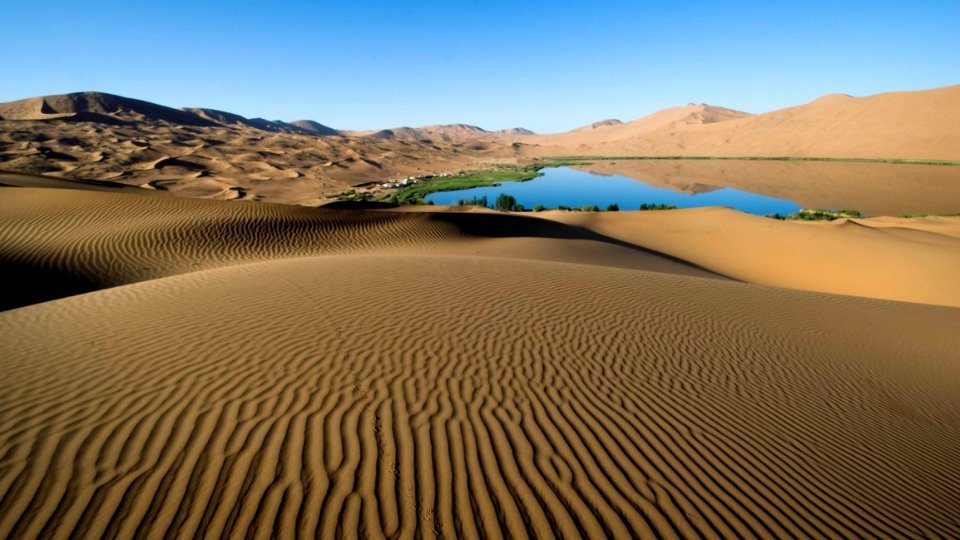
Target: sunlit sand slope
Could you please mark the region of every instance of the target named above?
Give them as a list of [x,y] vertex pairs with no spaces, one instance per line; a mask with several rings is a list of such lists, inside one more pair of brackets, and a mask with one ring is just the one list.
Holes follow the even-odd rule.
[[960,535],[960,334],[958,309],[821,295],[721,281],[595,266],[485,258],[351,255],[256,263],[153,280],[0,313],[0,537],[207,537],[461,536],[588,536],[863,537]]
[[580,226],[604,235],[672,255],[718,273],[747,282],[821,292],[960,307],[960,217],[842,219],[831,222],[809,222],[783,221],[747,214],[724,208],[700,208],[662,212],[547,212],[540,215],[562,222]]

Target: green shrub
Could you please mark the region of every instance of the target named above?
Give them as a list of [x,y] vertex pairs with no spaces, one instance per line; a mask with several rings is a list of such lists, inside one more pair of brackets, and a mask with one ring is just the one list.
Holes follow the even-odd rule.
[[617,203],[612,203],[607,206],[606,211],[619,211],[619,207]]
[[477,206],[488,207],[488,201],[487,196],[477,197],[476,196],[471,199],[461,199],[457,201],[457,206]]
[[854,210],[842,210],[820,209],[803,209],[786,217],[785,219],[807,221],[831,221],[844,218],[858,218],[862,217],[861,212]]
[[541,204],[535,204],[532,210],[535,212],[540,212],[545,210],[546,208]]
[[644,203],[640,205],[639,210],[643,211],[652,210],[666,210],[677,209],[677,207],[672,205],[660,204],[650,204]]
[[522,206],[519,205],[516,200],[513,196],[501,193],[496,199],[494,209],[502,211],[508,211],[515,210],[516,207],[520,206],[522,211]]

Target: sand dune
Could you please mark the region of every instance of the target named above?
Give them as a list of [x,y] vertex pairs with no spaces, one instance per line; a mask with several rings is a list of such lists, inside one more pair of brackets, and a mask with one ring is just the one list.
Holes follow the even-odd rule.
[[543,216],[565,223],[581,226],[601,234],[662,252],[730,277],[747,282],[820,292],[960,307],[960,280],[956,279],[960,261],[960,218],[953,217],[864,219],[805,223],[770,219],[721,208],[702,208],[667,212],[589,213],[547,212]]
[[[759,156],[960,159],[960,85],[919,92],[897,92],[861,98],[828,96],[805,105],[758,115],[698,103],[664,110],[631,122],[603,121],[566,133],[537,135],[522,128],[492,131],[465,124],[436,125],[365,132],[335,130],[313,121],[281,122],[201,108],[179,110],[138,100],[96,92],[46,96],[0,104],[0,169],[89,180],[108,180],[131,185],[149,186],[189,197],[228,198],[242,192],[247,199],[316,206],[353,187],[405,177],[490,168],[492,164],[524,162],[550,155]],[[755,174],[750,189],[764,194],[784,188],[784,182],[756,181]],[[891,200],[879,193],[875,200]]]
[[191,132],[180,126],[141,122],[134,127],[108,125],[90,122],[44,121],[6,121],[0,128],[0,169],[89,180],[108,180],[129,185],[149,186],[189,197],[216,197],[226,188],[235,187],[249,193],[252,199],[295,204],[319,205],[356,184],[415,175],[448,172],[483,167],[485,158],[478,153],[415,142],[274,133],[223,126],[205,128],[199,132]]
[[545,262],[463,257],[350,255],[255,263],[143,282],[0,314],[0,389],[0,535],[7,536],[338,536],[755,536],[957,536],[960,480],[960,372],[955,359],[960,310],[827,296],[640,271]]
[[[113,193],[32,188],[54,186],[34,183],[34,177],[25,177],[19,184],[28,188],[6,189],[0,201],[0,257],[6,272],[21,278],[8,282],[3,307],[14,307],[92,290],[203,269],[270,259],[346,253],[422,253],[519,258],[604,265],[704,277],[729,277],[747,282],[812,291],[960,307],[960,285],[954,277],[960,261],[960,218],[876,218],[820,223],[784,222],[719,208],[653,212],[587,213],[550,212],[522,215],[437,210],[411,207],[385,211],[359,211],[152,197],[149,190],[93,186]],[[14,178],[0,177],[0,183],[14,184]],[[235,192],[227,198],[241,198],[246,194]]]
[[[207,109],[193,116],[217,125],[182,125],[141,104],[89,98],[86,102],[47,100],[0,108],[0,121],[0,167],[17,172],[0,172],[0,394],[0,538],[359,537],[960,537],[960,281],[960,218],[877,218],[820,223],[786,222],[715,208],[682,211],[514,214],[472,209],[338,204],[314,209],[331,190],[393,175],[469,167],[504,155],[481,144],[270,132]],[[950,100],[955,88],[903,97],[835,98],[789,113],[734,119],[677,111],[645,124],[604,123],[582,132],[648,130],[615,143],[631,145],[670,132],[690,144],[734,131],[781,148],[766,127],[772,117],[798,129],[794,149],[844,151],[853,124],[881,130],[863,152],[887,151],[931,132],[930,156],[952,148],[950,125],[927,133],[913,124],[917,96],[933,110]],[[859,196],[833,173],[812,177],[808,186],[773,185],[729,167],[728,176],[765,194],[782,190],[815,200]],[[805,146],[822,111],[852,118],[821,146]],[[899,139],[861,117],[893,109],[910,132]],[[694,190],[696,170],[657,171],[663,185]],[[866,202],[882,207],[888,194]]]
[[187,111],[183,111],[144,101],[100,92],[80,92],[76,93],[38,97],[0,104],[0,113],[6,120],[40,120],[53,118],[87,120],[90,114],[103,116],[122,115],[118,120],[161,121],[188,126],[214,126],[214,122]]
[[148,197],[133,193],[107,193],[52,189],[4,188],[0,202],[0,263],[9,279],[4,282],[1,308],[8,308],[92,290],[203,269],[254,261],[327,254],[384,252],[428,254],[443,250],[446,254],[528,258],[585,263],[598,260],[610,265],[706,277],[715,275],[678,260],[580,228],[537,219],[491,213],[363,212],[241,202],[235,203],[166,197]]
[[508,144],[522,137],[536,135],[531,131],[520,127],[494,131],[489,131],[477,126],[465,124],[440,124],[436,125],[428,125],[415,128],[409,127],[399,127],[368,132],[352,132],[356,135],[375,138],[433,142],[434,141],[465,145],[470,145],[482,143],[493,143]]
[[[957,536],[960,505],[960,365],[953,361],[960,342],[960,309],[831,295],[733,282],[696,264],[745,279],[744,267],[791,276],[795,285],[817,262],[791,272],[803,248],[840,246],[861,259],[906,239],[920,246],[899,261],[875,258],[855,267],[825,256],[820,269],[851,278],[842,293],[887,291],[890,273],[927,295],[917,278],[956,267],[959,220],[883,221],[866,235],[765,219],[745,225],[738,213],[719,209],[684,212],[519,215],[451,209],[351,210],[177,198],[122,187],[112,192],[5,186],[0,199],[0,262],[6,276],[4,298],[32,304],[0,315],[0,537],[256,536],[573,536],[614,537]],[[727,232],[772,229],[744,240],[789,246],[751,259],[710,236],[711,247],[695,243],[706,220]],[[948,274],[937,281],[943,295],[958,298]],[[28,186],[36,178],[6,176],[6,183]]]
[[526,155],[624,155],[671,156],[766,156],[933,159],[960,160],[960,85],[915,92],[893,92],[858,98],[839,94],[826,96],[807,104],[762,114],[737,118],[732,114],[713,122],[658,122],[661,117],[673,120],[673,112],[684,108],[665,110],[635,122],[641,129],[628,137],[621,136],[621,131],[629,129],[632,123],[571,132],[542,138],[532,137],[524,139]]
[[632,141],[664,130],[689,129],[693,126],[699,126],[746,117],[749,113],[700,103],[664,109],[639,119],[625,123],[614,119],[600,121],[565,133],[528,137],[523,141],[530,144],[568,146],[572,155],[583,155],[574,148],[591,146],[600,143],[610,144],[614,141]]
[[387,140],[364,137],[340,137],[318,122],[304,121],[295,124],[242,116],[212,109],[177,109],[98,91],[40,97],[0,104],[0,169],[25,173],[51,175],[88,180],[110,180],[124,184],[150,186],[184,196],[222,198],[234,190],[242,190],[249,199],[317,206],[357,184],[412,176],[485,167],[494,150],[453,145],[439,140],[428,144],[414,140]]
[[336,135],[340,134],[338,130],[324,125],[312,120],[297,120],[288,123],[290,124],[318,135]]

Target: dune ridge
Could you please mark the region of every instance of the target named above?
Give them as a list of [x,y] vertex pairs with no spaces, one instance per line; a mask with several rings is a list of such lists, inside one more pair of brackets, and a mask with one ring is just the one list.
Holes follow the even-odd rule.
[[0,202],[0,264],[12,279],[4,282],[2,309],[108,287],[208,268],[270,259],[364,252],[473,254],[578,262],[601,261],[605,264],[708,277],[717,275],[682,261],[577,227],[527,217],[475,213],[354,211],[257,203],[198,200],[150,195],[146,190],[105,193],[90,191],[23,187],[4,189]]
[[821,292],[960,307],[960,285],[953,277],[960,260],[960,218],[888,218],[816,223],[783,222],[718,208],[649,212],[590,213],[548,212],[518,215],[449,208],[402,208],[374,211],[301,207],[260,203],[199,200],[168,197],[135,188],[95,187],[111,193],[49,188],[49,184],[31,184],[28,177],[21,183],[38,187],[5,188],[0,203],[0,260],[6,272],[20,278],[7,282],[3,307],[9,308],[78,293],[186,272],[247,262],[331,254],[370,253],[477,255],[594,264],[703,277],[728,277],[747,282]]
[[524,142],[540,145],[553,145],[572,148],[593,145],[600,143],[606,144],[615,141],[632,141],[661,131],[678,129],[704,125],[747,117],[749,113],[712,105],[692,103],[684,106],[673,107],[657,111],[642,118],[625,123],[615,119],[602,120],[567,132],[527,138]]
[[820,292],[960,307],[960,282],[955,278],[960,259],[960,217],[846,219],[833,222],[794,223],[751,215],[724,208],[702,208],[658,213],[586,213],[548,212],[544,217],[586,228],[604,235],[661,252],[729,277],[746,282]]

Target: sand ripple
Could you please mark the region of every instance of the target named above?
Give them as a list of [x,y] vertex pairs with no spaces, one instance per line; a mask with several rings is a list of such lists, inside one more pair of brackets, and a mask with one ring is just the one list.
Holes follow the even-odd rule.
[[154,280],[0,313],[0,537],[386,536],[851,537],[960,536],[960,367],[956,362],[960,310],[797,292],[735,283],[596,266],[466,257],[349,255],[248,264]]

